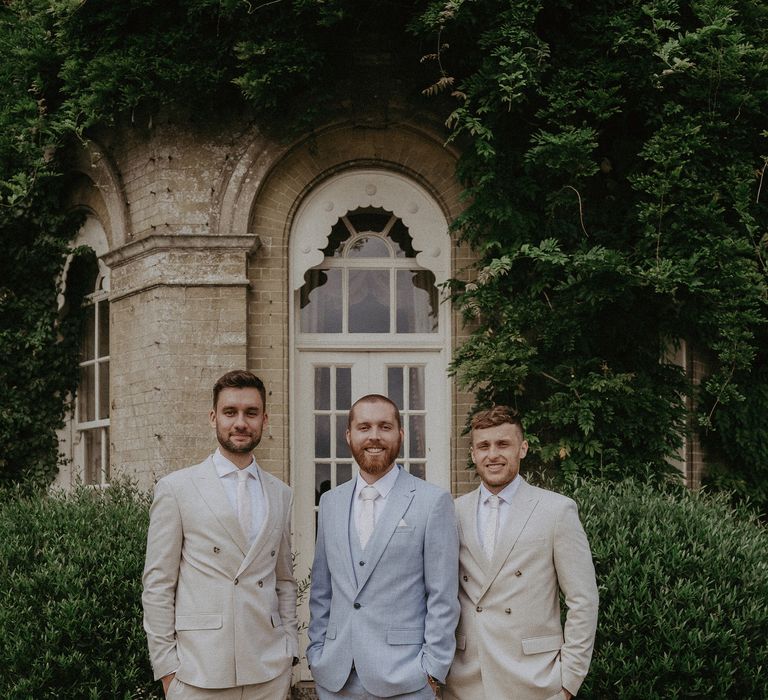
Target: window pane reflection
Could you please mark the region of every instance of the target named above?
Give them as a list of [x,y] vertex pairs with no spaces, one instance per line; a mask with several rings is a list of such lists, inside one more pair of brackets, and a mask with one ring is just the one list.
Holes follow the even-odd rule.
[[331,450],[330,443],[330,416],[326,415],[315,416],[315,456],[322,458],[329,458]]
[[348,410],[351,406],[351,368],[347,367],[340,367],[336,369],[336,408],[342,410]]
[[99,372],[99,418],[104,419],[109,418],[110,413],[109,398],[109,361],[105,361],[98,364]]
[[350,269],[349,274],[349,333],[388,333],[390,329],[389,280],[389,270],[376,270]]
[[347,418],[345,415],[338,415],[336,418],[336,457],[343,458],[348,458],[350,455],[349,447],[346,440]]
[[403,398],[403,367],[387,367],[387,395],[396,405],[401,411],[404,409]]
[[350,244],[347,250],[347,257],[352,258],[387,258],[391,257],[391,251],[385,242],[380,238],[376,236],[364,236],[357,239]]
[[339,485],[348,481],[352,478],[352,463],[343,463],[337,465],[336,470],[336,485]]
[[319,505],[321,495],[331,489],[331,465],[328,463],[320,463],[315,465],[315,505]]
[[300,327],[302,332],[313,333],[340,333],[342,329],[342,271],[337,268],[327,270],[309,270],[304,277],[306,281],[300,292]]
[[98,301],[99,334],[98,343],[98,351],[100,357],[109,356],[109,305],[106,300]]
[[424,270],[397,270],[397,333],[432,333],[438,331],[438,295],[433,272]]
[[315,396],[314,407],[317,410],[328,410],[330,407],[330,367],[316,367],[314,371],[314,398]]
[[78,388],[78,422],[84,422],[95,420],[95,365],[91,364],[80,368],[80,380]]
[[410,457],[419,458],[423,458],[426,456],[425,443],[425,415],[411,415],[409,418],[409,439]]

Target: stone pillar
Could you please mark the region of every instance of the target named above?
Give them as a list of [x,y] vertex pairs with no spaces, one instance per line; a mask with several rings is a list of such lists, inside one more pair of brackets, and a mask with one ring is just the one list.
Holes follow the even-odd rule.
[[217,377],[231,369],[247,367],[247,259],[260,243],[257,235],[152,235],[130,243],[103,256],[111,271],[110,315],[111,397],[110,435],[112,478],[129,473],[146,489],[166,473],[200,461],[215,449],[215,439],[208,423],[212,386]]

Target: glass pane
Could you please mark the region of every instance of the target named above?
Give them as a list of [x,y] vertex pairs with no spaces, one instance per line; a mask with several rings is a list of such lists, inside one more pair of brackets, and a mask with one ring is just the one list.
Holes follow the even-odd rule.
[[305,275],[306,282],[300,290],[300,324],[301,332],[312,333],[340,333],[342,329],[342,314],[341,269],[331,269],[329,270],[309,270]]
[[347,367],[340,367],[336,369],[336,409],[341,410],[348,410],[351,406],[351,368]]
[[433,272],[425,270],[397,270],[397,333],[429,333],[438,331],[438,295]]
[[315,456],[322,458],[329,458],[331,450],[330,445],[330,416],[326,415],[315,416]]
[[88,365],[80,368],[80,380],[77,397],[78,417],[80,423],[95,420],[95,365]]
[[390,249],[383,239],[377,236],[363,236],[356,239],[347,247],[346,254],[348,258],[391,258],[392,254]]
[[86,361],[94,358],[95,344],[95,308],[92,304],[85,308],[85,316],[83,328],[83,332],[81,346],[81,361]]
[[339,485],[348,481],[352,478],[352,467],[351,463],[342,463],[336,465],[336,485]]
[[341,256],[342,250],[342,243],[350,237],[351,233],[344,220],[340,218],[333,227],[328,240],[328,244],[323,251],[325,257],[337,257]]
[[416,258],[416,253],[412,244],[412,240],[407,228],[402,221],[398,219],[389,231],[389,237],[396,245],[396,250],[395,255],[399,258]]
[[425,410],[424,391],[424,367],[409,367],[409,401],[408,408],[412,410]]
[[349,273],[349,333],[388,333],[390,329],[389,278],[389,270],[359,270],[351,269]]
[[317,410],[326,410],[330,409],[330,367],[316,367],[314,371],[314,408]]
[[109,374],[109,361],[105,361],[98,364],[99,372],[99,404],[98,417],[104,419],[109,418],[110,412]]
[[316,488],[315,499],[315,505],[319,505],[321,495],[331,489],[331,465],[328,463],[320,463],[315,465],[315,484]]
[[349,458],[350,454],[349,447],[346,441],[347,417],[346,415],[338,415],[335,417],[336,423],[336,457],[341,458]]
[[387,367],[387,395],[396,405],[401,411],[404,410],[403,399],[404,394],[403,389],[403,367]]
[[353,228],[359,233],[372,232],[381,232],[392,217],[390,213],[381,208],[368,207],[364,208],[359,208],[354,211],[347,214],[347,218]]
[[425,415],[411,415],[409,418],[409,457],[416,458],[426,458],[425,439]]
[[101,441],[102,433],[101,429],[91,429],[83,432],[84,446],[84,483],[89,484],[97,484],[101,483]]
[[409,467],[409,472],[414,476],[418,478],[425,479],[426,475],[425,463],[411,463]]
[[104,357],[109,355],[109,303],[105,300],[101,300],[98,304],[98,326],[99,330],[98,349],[99,357]]
[[110,445],[109,436],[110,434],[108,426],[101,429],[102,433],[103,447],[104,461],[102,466],[103,470],[103,479],[104,483],[108,483],[111,479]]

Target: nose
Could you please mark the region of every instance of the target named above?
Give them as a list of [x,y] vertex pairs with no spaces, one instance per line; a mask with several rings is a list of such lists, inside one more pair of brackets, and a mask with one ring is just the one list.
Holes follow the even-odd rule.
[[234,422],[235,427],[246,427],[246,425],[245,414],[242,412],[238,412],[235,419],[235,424]]

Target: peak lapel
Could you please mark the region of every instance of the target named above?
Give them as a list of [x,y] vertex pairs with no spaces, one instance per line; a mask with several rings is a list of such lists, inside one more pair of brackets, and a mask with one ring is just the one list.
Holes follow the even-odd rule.
[[412,477],[402,469],[390,493],[387,498],[387,502],[375,527],[374,532],[364,552],[366,563],[365,572],[358,577],[358,591],[362,590],[385,550],[396,528],[409,506],[414,496],[415,488],[411,481]]
[[202,499],[215,516],[224,529],[240,548],[245,557],[248,547],[246,539],[240,527],[239,523],[225,492],[211,458],[209,458],[198,471],[195,477],[194,483]]
[[522,481],[510,505],[511,511],[503,531],[499,535],[493,558],[486,570],[488,574],[487,578],[483,585],[480,596],[484,595],[498,574],[516,543],[537,505],[539,500],[534,490],[530,488],[526,482]]
[[478,506],[480,495],[480,489],[478,488],[467,498],[462,498],[457,501],[457,515],[462,541],[471,555],[480,566],[486,571],[490,566],[490,562],[480,544],[477,529],[477,518]]
[[264,546],[275,528],[283,522],[280,495],[276,484],[260,469],[259,474],[264,497],[265,510],[261,528],[240,567],[238,575],[250,565],[256,555]]

